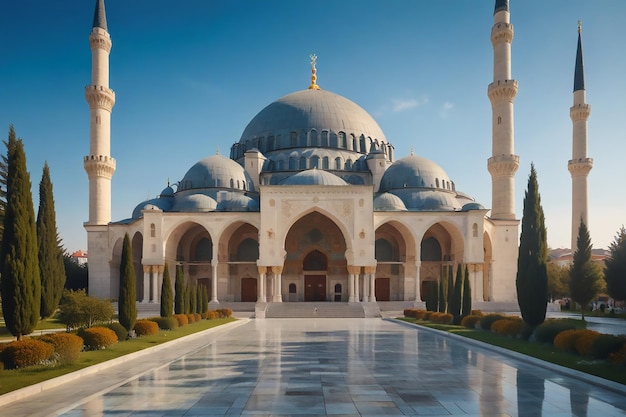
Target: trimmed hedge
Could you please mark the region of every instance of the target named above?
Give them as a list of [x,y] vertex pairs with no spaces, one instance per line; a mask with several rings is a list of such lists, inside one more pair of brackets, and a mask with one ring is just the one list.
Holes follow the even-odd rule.
[[116,333],[118,342],[119,341],[124,341],[128,339],[129,337],[129,333],[127,329],[118,322],[112,322],[101,326],[101,327],[105,327],[110,329],[114,331]]
[[228,308],[224,308],[217,310],[219,312],[220,316],[220,318],[229,318],[231,317],[233,312],[232,309]]
[[178,326],[181,327],[186,326],[189,322],[186,314],[176,314],[172,317],[177,320]]
[[576,348],[576,344],[577,340],[585,334],[585,332],[590,332],[590,330],[584,329],[570,329],[561,332],[556,335],[553,342],[556,348],[564,351],[573,353],[577,353]]
[[195,323],[196,322],[196,318],[194,313],[188,313],[187,315],[186,313],[187,319],[189,324]]
[[491,327],[491,331],[495,332],[502,335],[515,338],[519,336],[524,328],[524,324],[523,320],[519,317],[507,317],[507,318],[496,321],[492,323]]
[[40,340],[51,345],[54,350],[54,358],[59,365],[68,365],[74,363],[78,359],[84,343],[82,338],[72,333],[51,333],[53,334],[42,335],[37,339]]
[[474,329],[478,328],[478,325],[481,319],[482,319],[482,315],[471,315],[464,317],[461,321],[461,326],[462,326],[469,329]]
[[160,330],[172,330],[178,327],[178,321],[172,316],[168,317],[151,317],[147,319],[154,322],[156,322]]
[[622,347],[626,345],[626,336],[618,336],[610,334],[600,334],[594,341],[592,345],[592,356],[597,359],[607,359],[612,354],[619,351]]
[[54,352],[54,348],[52,345],[36,339],[26,339],[9,343],[2,349],[1,358],[5,369],[9,369],[22,368],[41,364],[50,359]]
[[577,340],[575,344],[576,350],[579,355],[583,356],[592,357],[593,353],[593,345],[596,339],[601,334],[598,332],[590,330],[581,335]]
[[538,342],[547,343],[553,343],[556,336],[561,332],[567,330],[579,328],[575,324],[569,321],[560,319],[550,319],[545,321],[541,325],[537,326],[534,332],[534,337]]
[[158,324],[154,321],[143,319],[139,320],[135,323],[134,330],[137,336],[144,336],[157,334],[159,330]]
[[214,310],[212,310],[208,312],[208,319],[211,320],[220,318],[220,316],[218,312]]
[[434,312],[430,314],[430,321],[434,323],[443,324],[452,324],[453,318],[454,318],[452,314],[446,313],[436,313]]
[[480,321],[480,328],[484,330],[491,330],[491,325],[495,322],[506,318],[506,316],[499,314],[495,314],[491,313],[493,314],[484,315]]
[[106,327],[91,327],[93,328],[81,329],[78,332],[78,336],[84,339],[85,350],[96,350],[103,349],[116,343],[118,340],[116,333],[112,330]]
[[626,344],[621,347],[621,349],[616,352],[609,355],[609,360],[611,364],[626,366]]

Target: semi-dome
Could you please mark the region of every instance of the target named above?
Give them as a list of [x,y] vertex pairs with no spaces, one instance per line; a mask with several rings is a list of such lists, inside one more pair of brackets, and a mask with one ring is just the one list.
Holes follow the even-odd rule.
[[182,191],[195,189],[218,188],[226,188],[237,189],[245,191],[254,191],[254,187],[250,178],[241,165],[230,159],[220,155],[213,155],[202,160],[193,165],[187,172],[178,185],[178,192]]
[[176,197],[176,201],[171,211],[184,212],[203,212],[216,211],[218,204],[214,199],[206,195],[197,193],[199,194],[190,194],[178,196]]
[[408,211],[403,201],[397,196],[393,194],[389,193],[384,193],[375,197],[373,203],[374,211]]
[[288,134],[292,131],[305,132],[316,129],[320,135],[322,130],[331,130],[335,132],[344,132],[348,134],[362,135],[386,142],[386,138],[376,121],[362,108],[355,103],[337,94],[328,91],[315,89],[306,89],[289,94],[268,105],[253,118],[245,129],[239,142],[244,144],[247,140],[259,137],[264,137],[271,134],[275,135],[284,132]]
[[461,211],[465,212],[473,210],[485,210],[485,207],[483,206],[479,203],[473,202],[469,202],[471,203],[467,203],[462,206]]
[[157,210],[168,211],[172,208],[173,199],[169,198],[155,198],[140,203],[135,207],[132,213],[132,218],[135,219],[141,218],[143,216],[142,211],[145,210]]
[[235,212],[248,211],[259,211],[260,207],[258,201],[248,196],[243,195],[232,195],[225,199],[219,202],[217,206],[217,211]]
[[349,184],[341,178],[327,171],[315,169],[310,169],[305,171],[302,171],[287,178],[280,183],[282,185],[314,185],[337,186],[344,186]]

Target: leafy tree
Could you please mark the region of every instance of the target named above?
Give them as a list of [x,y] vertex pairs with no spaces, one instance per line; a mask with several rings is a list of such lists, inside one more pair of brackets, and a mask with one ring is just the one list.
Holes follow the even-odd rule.
[[69,290],[64,290],[60,304],[59,321],[66,325],[68,331],[78,328],[85,327],[90,327],[95,324],[110,321],[114,315],[115,311],[110,301],[88,296],[83,288],[77,291]]
[[459,263],[457,267],[456,276],[452,293],[451,301],[449,305],[449,313],[453,315],[456,319],[460,316],[461,312],[462,295],[463,281],[463,274],[462,265]]
[[467,316],[471,314],[472,306],[471,285],[470,287],[469,272],[467,264],[465,267],[463,285],[463,290],[462,313],[463,317]]
[[548,262],[547,265],[548,289],[548,293],[551,299],[558,299],[569,295],[569,268],[567,267],[561,266],[553,262]]
[[592,259],[592,245],[588,229],[581,218],[577,240],[577,248],[573,256],[573,263],[569,271],[570,281],[570,291],[572,300],[581,305],[581,310],[582,320],[585,320],[584,311],[585,307],[597,296],[601,289],[602,285],[601,269]]
[[164,269],[163,279],[161,291],[160,310],[160,317],[171,317],[173,314],[173,293],[171,280],[169,270],[168,264],[165,262]]
[[614,241],[609,246],[609,257],[605,260],[604,277],[608,294],[616,300],[626,300],[626,230],[623,225],[618,232]]
[[429,311],[437,311],[438,307],[438,296],[439,292],[438,285],[438,281],[428,281],[426,288],[426,295],[425,299],[426,305],[426,309]]
[[87,291],[88,289],[88,268],[86,264],[79,264],[66,252],[63,256],[64,267],[66,276],[65,285],[65,289],[76,290],[83,289]]
[[119,323],[130,332],[134,328],[137,318],[136,293],[136,280],[133,262],[133,258],[132,249],[128,233],[126,233],[124,238],[121,257],[120,268],[120,279],[118,303],[119,317]]
[[175,287],[175,301],[174,310],[176,314],[181,314],[185,313],[186,306],[185,295],[185,287],[182,266],[176,266]]
[[448,289],[447,280],[445,272],[448,267],[444,267],[439,281],[438,296],[438,312],[446,313],[447,309],[447,297]]
[[30,176],[26,169],[26,160],[22,140],[16,138],[14,129],[11,124],[7,145],[7,184],[6,207],[4,219],[4,229],[0,251],[0,268],[1,272],[0,289],[3,313],[7,329],[20,341],[23,335],[31,334],[39,321],[41,297],[41,286],[37,253],[37,244],[35,219],[31,188]]
[[540,199],[536,172],[534,167],[531,163],[531,171],[528,181],[528,187],[525,195],[524,202],[518,261],[518,268],[516,280],[517,298],[523,320],[530,326],[537,326],[545,320],[548,299],[547,280],[547,234],[544,215]]
[[52,316],[58,306],[65,284],[66,276],[63,258],[63,250],[58,239],[55,208],[53,193],[53,188],[50,177],[50,171],[47,163],[44,163],[42,178],[39,187],[39,207],[36,224],[38,245],[39,266],[41,279],[41,295],[40,318],[46,318]]

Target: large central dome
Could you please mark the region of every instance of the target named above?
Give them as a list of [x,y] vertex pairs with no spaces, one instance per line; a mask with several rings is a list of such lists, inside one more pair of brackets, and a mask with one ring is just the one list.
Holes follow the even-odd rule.
[[289,94],[268,105],[255,116],[245,129],[239,143],[245,143],[256,138],[281,135],[288,138],[292,131],[298,135],[302,132],[309,132],[315,129],[320,135],[323,130],[337,134],[342,131],[349,138],[351,134],[358,138],[362,135],[366,138],[386,143],[387,141],[381,129],[374,119],[362,108],[353,102],[341,96],[325,90],[307,89]]

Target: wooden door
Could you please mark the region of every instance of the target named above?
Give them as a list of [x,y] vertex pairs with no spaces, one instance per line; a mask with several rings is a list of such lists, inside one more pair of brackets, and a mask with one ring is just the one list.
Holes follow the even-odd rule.
[[256,302],[258,297],[257,290],[257,278],[241,278],[241,302]]
[[305,288],[304,301],[326,301],[326,275],[305,275]]
[[375,278],[375,296],[377,301],[390,301],[390,278]]

